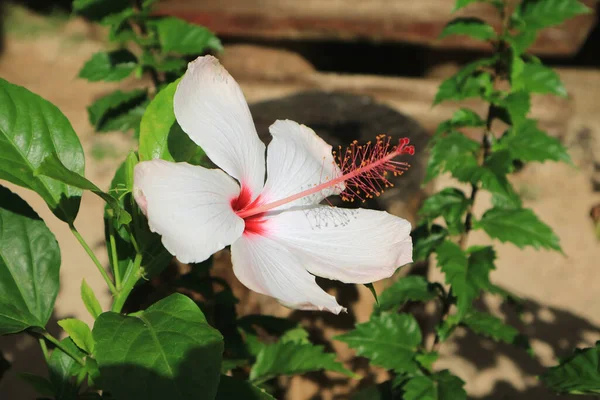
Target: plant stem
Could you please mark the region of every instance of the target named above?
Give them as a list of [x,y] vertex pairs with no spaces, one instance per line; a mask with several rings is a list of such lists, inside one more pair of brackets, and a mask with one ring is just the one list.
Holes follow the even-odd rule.
[[65,346],[57,339],[47,332],[44,332],[40,335],[45,339],[53,344],[62,351],[82,366],[85,366],[85,363],[83,359],[78,356],[73,352]]
[[117,291],[112,281],[106,271],[85,240],[72,223],[69,225],[70,229],[73,234],[77,239],[88,255],[92,260],[108,286],[112,294],[115,295]]
[[121,288],[121,278],[120,274],[118,256],[116,247],[115,234],[115,230],[112,221],[108,221],[109,229],[109,241],[111,249],[111,257],[113,269],[113,273],[115,280],[115,287],[118,292]]
[[49,362],[49,354],[47,346],[45,340],[42,338],[38,338],[39,343],[47,365]]
[[123,280],[122,289],[115,295],[115,300],[110,310],[114,312],[120,313],[129,295],[133,289],[136,283],[141,276],[141,269],[142,255],[138,252],[135,257],[133,265],[127,270],[126,275]]

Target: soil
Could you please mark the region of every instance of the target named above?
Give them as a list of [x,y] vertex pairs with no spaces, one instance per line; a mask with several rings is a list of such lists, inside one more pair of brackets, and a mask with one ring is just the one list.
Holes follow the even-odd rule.
[[[496,298],[483,299],[481,306],[503,315],[530,336],[535,356],[529,357],[524,351],[459,332],[455,339],[442,346],[438,368],[449,368],[466,382],[470,397],[485,399],[552,399],[556,397],[539,386],[535,376],[577,346],[590,346],[600,338],[600,298],[594,289],[600,286],[600,245],[595,235],[589,210],[600,201],[600,192],[594,191],[594,180],[600,160],[600,115],[596,112],[600,99],[600,70],[560,70],[574,103],[574,115],[562,137],[570,150],[576,166],[549,163],[529,166],[513,177],[513,183],[525,199],[525,206],[532,208],[560,237],[564,255],[542,251],[521,250],[509,244],[494,243],[498,252],[497,269],[492,275],[493,281],[522,298],[525,311],[521,316],[501,305]],[[10,28],[0,62],[0,77],[25,87],[56,104],[66,115],[79,135],[86,154],[86,176],[102,188],[107,188],[116,168],[134,142],[122,133],[95,134],[87,119],[86,107],[96,98],[115,88],[116,84],[93,84],[76,78],[78,70],[91,55],[104,47],[93,28],[76,18],[48,28],[41,19],[34,21],[44,29],[33,34]],[[56,320],[68,317],[79,318],[91,324],[93,320],[84,307],[78,294],[83,278],[95,290],[104,308],[110,304],[110,297],[98,273],[65,224],[55,218],[35,193],[2,182],[23,197],[43,218],[57,237],[62,250],[61,289],[49,330],[58,332]],[[14,375],[18,372],[45,373],[41,353],[33,339],[20,335],[0,338],[0,348],[12,364],[12,368],[0,382],[0,392],[5,399],[32,399],[36,395]],[[104,236],[102,223],[103,201],[85,193],[76,225],[104,264],[108,262],[104,249]],[[288,399],[320,398],[314,378],[291,378]],[[366,288],[358,287],[354,292],[355,322],[365,322],[374,301]],[[254,295],[255,310],[287,316],[287,311],[266,301],[264,297]],[[336,376],[323,398],[344,398],[344,381]],[[473,244],[490,243],[484,235],[475,232],[469,240]],[[489,199],[482,195],[475,204],[477,213],[487,207]],[[446,177],[435,182],[436,189],[456,184]],[[352,354],[337,342],[335,346],[345,361]],[[318,317],[311,322],[315,328],[325,323]],[[129,81],[120,85],[130,87],[140,82]],[[383,373],[373,378],[379,382],[385,378]],[[433,267],[429,274],[440,278]],[[355,76],[359,86],[361,77]],[[227,259],[226,252],[219,257]]]

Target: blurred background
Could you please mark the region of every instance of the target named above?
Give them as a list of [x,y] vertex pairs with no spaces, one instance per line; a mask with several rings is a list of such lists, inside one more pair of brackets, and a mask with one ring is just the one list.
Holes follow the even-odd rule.
[[[415,222],[417,208],[428,193],[456,183],[445,177],[426,187],[421,186],[426,141],[441,121],[450,117],[459,104],[431,106],[439,83],[462,65],[490,51],[486,46],[463,37],[436,39],[451,17],[454,0],[159,0],[156,14],[176,16],[207,27],[221,38],[225,50],[217,56],[239,82],[250,104],[260,133],[276,118],[286,117],[313,127],[334,144],[386,132],[411,137],[418,147],[413,167],[378,206]],[[600,218],[600,39],[597,0],[584,0],[595,12],[542,31],[531,51],[558,71],[569,93],[569,98],[535,97],[532,113],[542,127],[567,145],[576,165],[554,164],[529,165],[511,178],[527,206],[558,233],[566,256],[496,243],[498,269],[491,274],[494,282],[524,298],[524,312],[520,317],[491,299],[482,299],[482,306],[501,313],[531,338],[536,355],[459,332],[442,350],[438,368],[449,368],[466,382],[470,399],[558,399],[540,386],[535,376],[577,346],[589,346],[600,339],[600,296],[592,289],[600,286],[600,248],[594,225]],[[87,157],[86,176],[105,189],[136,139],[119,132],[96,134],[88,119],[86,106],[111,90],[149,85],[132,77],[120,83],[90,83],[77,77],[80,68],[93,54],[109,47],[105,28],[72,15],[69,0],[26,0],[10,2],[2,1],[0,77],[23,86],[56,104],[69,118],[81,140]],[[82,278],[88,282],[107,307],[111,299],[87,255],[77,244],[66,225],[56,219],[37,195],[9,185],[35,208],[56,235],[62,250],[61,289],[54,318],[48,325],[58,333],[57,319],[76,317],[92,323],[78,295]],[[374,301],[364,287],[345,287],[340,302],[351,310],[349,315],[337,318],[320,314],[292,313],[265,297],[249,293],[233,277],[226,250],[216,256],[217,272],[229,279],[241,301],[237,308],[240,315],[259,312],[298,319],[322,335],[317,339],[327,343],[332,336],[368,319]],[[35,393],[15,375],[19,372],[46,374],[37,341],[24,336],[0,337],[0,399],[34,399]],[[362,382],[349,382],[334,375],[310,375],[288,379],[286,399],[344,399]],[[86,193],[76,224],[105,264],[103,202]],[[475,4],[461,13],[499,23],[491,7]],[[329,349],[339,352],[342,361],[350,362],[352,355],[342,343],[332,342]],[[489,239],[475,231],[470,242],[484,245]],[[484,194],[476,206],[482,210],[490,203]],[[485,105],[470,101],[465,104],[483,112]],[[365,379],[379,382],[385,378],[376,374]],[[435,268],[417,270],[435,277]],[[365,366],[348,364],[358,371]],[[376,285],[379,291],[387,283],[381,282]]]

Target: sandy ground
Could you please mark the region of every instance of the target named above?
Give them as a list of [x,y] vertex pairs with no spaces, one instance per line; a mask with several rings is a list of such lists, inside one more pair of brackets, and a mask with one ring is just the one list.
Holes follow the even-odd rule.
[[[493,274],[494,282],[524,298],[526,311],[520,321],[510,310],[507,317],[531,337],[536,356],[530,359],[524,352],[458,332],[456,339],[443,346],[439,368],[450,368],[466,381],[470,397],[491,399],[551,399],[555,397],[539,387],[535,378],[545,366],[553,364],[557,356],[565,356],[573,346],[592,344],[600,338],[600,298],[594,288],[600,287],[600,246],[594,235],[588,210],[600,201],[600,193],[592,191],[593,160],[600,160],[600,117],[596,109],[600,96],[600,71],[569,71],[562,72],[566,85],[573,97],[576,113],[563,137],[570,148],[577,167],[554,164],[532,165],[514,177],[513,182],[525,198],[525,205],[531,208],[556,231],[560,238],[566,256],[531,250],[521,251],[513,246],[496,243],[498,254],[497,270]],[[85,107],[115,85],[91,84],[76,78],[79,68],[90,55],[102,47],[101,42],[85,39],[90,36],[89,27],[74,20],[60,30],[60,34],[28,36],[14,35],[7,38],[5,51],[0,60],[0,77],[24,86],[54,103],[67,115],[81,139],[87,157],[86,176],[101,187],[106,188],[116,168],[133,142],[120,133],[95,135],[88,122]],[[56,219],[35,194],[9,184],[10,188],[20,194],[43,218],[57,237],[62,250],[61,288],[50,330],[56,330],[55,319],[75,317],[92,322],[79,297],[79,290],[82,279],[86,280],[99,296],[103,306],[108,306],[110,299],[99,275],[64,223]],[[31,399],[34,395],[14,374],[22,371],[44,373],[40,351],[32,339],[22,336],[0,337],[0,347],[13,363],[13,368],[0,383],[1,399]],[[86,193],[76,225],[105,264],[107,260],[103,247],[102,200]],[[308,399],[315,394],[315,387],[294,389],[296,399]],[[489,243],[485,236],[478,233],[469,238],[471,243]],[[497,312],[499,307],[494,299],[485,299],[482,304]],[[482,196],[477,203],[478,211],[487,206],[489,199]],[[449,179],[441,179],[435,184],[440,188],[452,183]],[[364,309],[370,309],[372,300],[367,300]]]

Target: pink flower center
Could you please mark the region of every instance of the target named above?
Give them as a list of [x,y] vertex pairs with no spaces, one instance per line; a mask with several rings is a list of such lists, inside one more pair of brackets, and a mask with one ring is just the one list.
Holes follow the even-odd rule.
[[[236,214],[240,215],[240,213],[246,210],[256,208],[261,202],[260,195],[252,202],[252,193],[246,186],[242,185],[240,193],[238,197],[232,199],[230,203],[233,210]],[[245,224],[244,235],[253,234],[263,235],[266,232],[265,225],[264,213],[258,213],[245,217],[241,216],[244,220]]]

